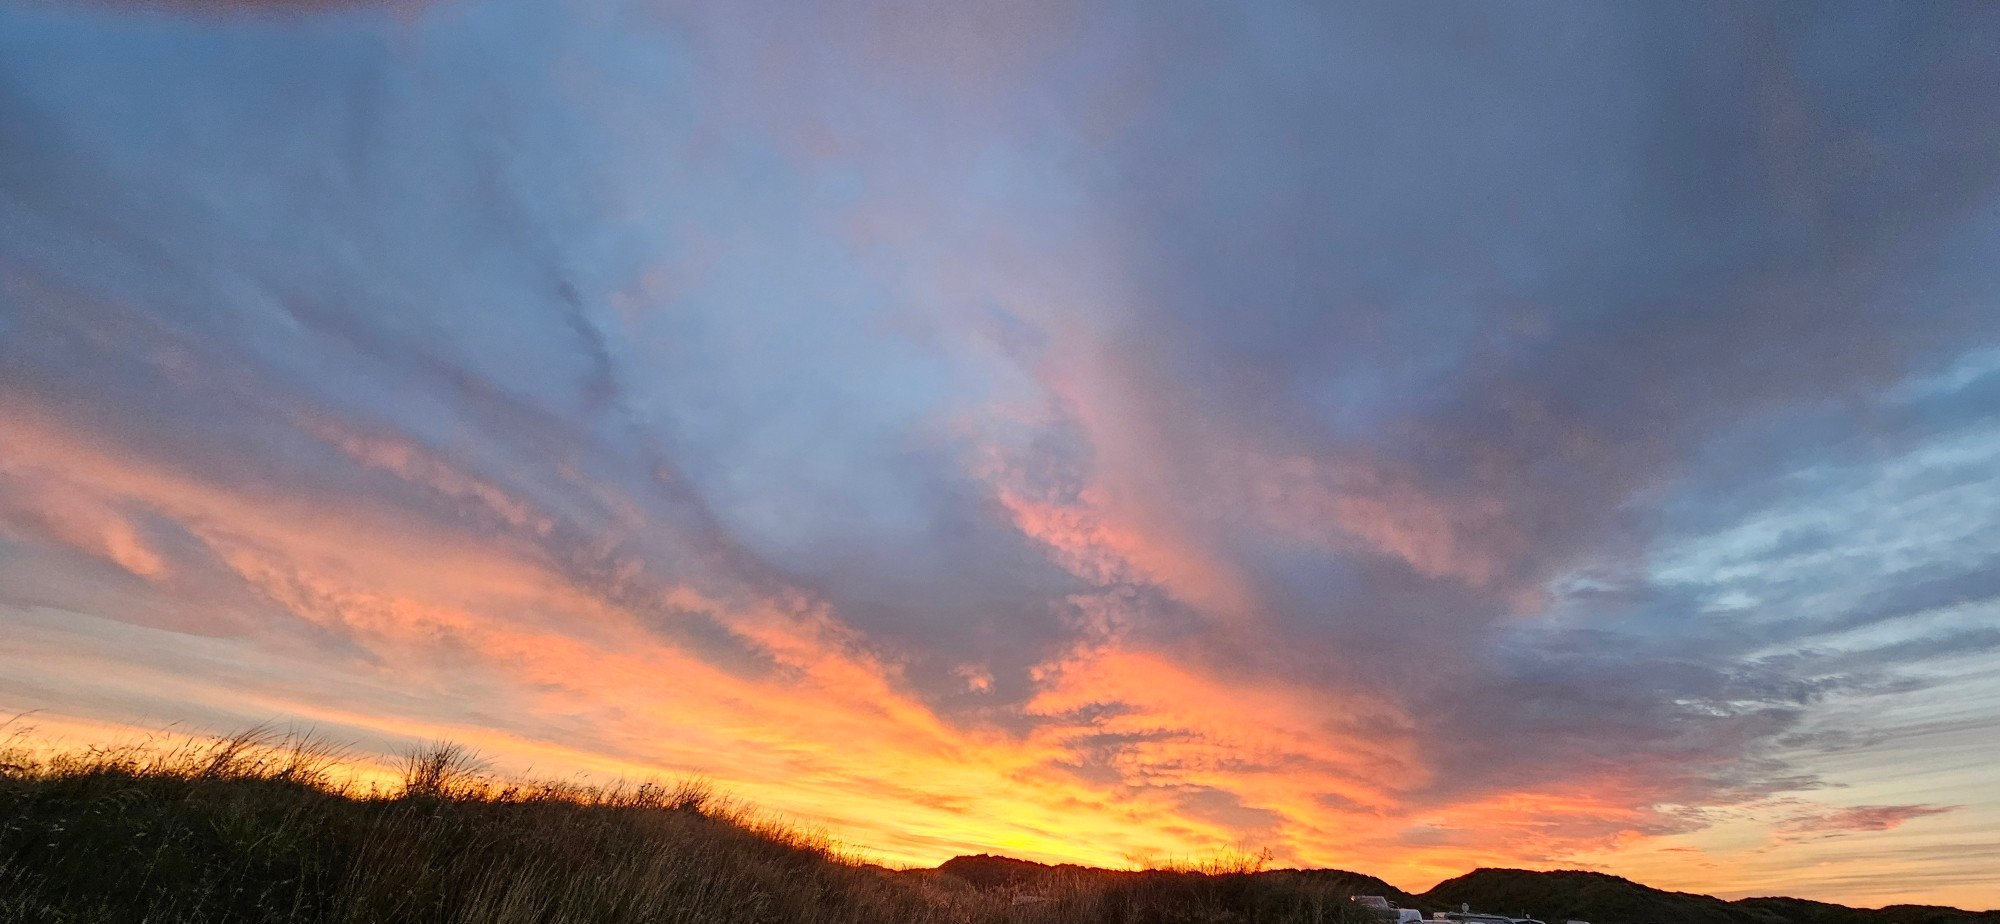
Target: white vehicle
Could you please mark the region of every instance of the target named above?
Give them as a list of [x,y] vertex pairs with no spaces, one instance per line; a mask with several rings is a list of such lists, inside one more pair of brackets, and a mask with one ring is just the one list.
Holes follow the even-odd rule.
[[1513,924],[1517,921],[1528,919],[1517,919],[1509,916],[1461,911],[1462,912],[1437,912],[1433,914],[1432,920],[1438,922],[1452,922],[1452,924]]
[[1394,907],[1386,898],[1379,896],[1358,896],[1351,896],[1351,900],[1383,921],[1398,924],[1423,924],[1422,913],[1416,909]]
[[[1450,922],[1450,924],[1543,924],[1543,922],[1531,918],[1471,912],[1468,905],[1462,904],[1459,912],[1435,912],[1432,917],[1432,922]],[[1584,924],[1584,922],[1572,922],[1572,924]]]

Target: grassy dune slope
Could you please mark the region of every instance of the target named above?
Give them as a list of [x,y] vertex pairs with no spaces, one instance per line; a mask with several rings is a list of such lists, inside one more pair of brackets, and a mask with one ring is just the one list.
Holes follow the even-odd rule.
[[1112,875],[1075,869],[1037,878],[1031,887],[982,887],[936,870],[893,871],[851,860],[826,842],[736,808],[699,785],[596,788],[553,783],[505,784],[479,775],[465,753],[444,745],[411,758],[401,785],[386,793],[340,784],[335,762],[308,744],[247,736],[165,753],[150,749],[92,750],[39,761],[18,750],[0,755],[0,923],[63,924],[67,922],[317,922],[419,924],[766,922],[846,924],[1161,922],[1356,922],[1340,890],[1237,873]]
[[309,743],[251,734],[177,750],[95,749],[43,759],[0,747],[0,924],[287,922],[291,924],[562,924],[796,922],[807,924],[1225,924],[1374,924],[1346,899],[1373,893],[1424,910],[1455,908],[1462,900],[1481,910],[1610,924],[2000,924],[2000,916],[1912,905],[1872,911],[1791,899],[1723,900],[1657,890],[1597,873],[1479,870],[1412,897],[1371,876],[1337,870],[1263,870],[1258,858],[1232,858],[1171,870],[1121,871],[1037,864],[1003,857],[959,857],[934,870],[894,871],[855,861],[825,841],[758,817],[694,783],[601,788],[557,783],[506,783],[483,776],[467,753],[437,746],[409,758],[400,783],[386,792],[342,783],[337,762]]

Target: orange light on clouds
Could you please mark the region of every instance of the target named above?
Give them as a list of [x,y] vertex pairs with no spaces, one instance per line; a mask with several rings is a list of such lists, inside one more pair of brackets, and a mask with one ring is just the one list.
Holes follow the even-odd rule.
[[[1585,855],[1619,858],[1621,871],[1675,878],[1696,862],[1635,833],[1657,823],[1615,775],[1563,792],[1504,792],[1427,808],[1409,803],[1434,777],[1401,706],[1358,692],[1333,702],[1323,692],[1209,674],[1196,660],[1130,638],[1134,616],[1115,593],[1073,597],[1079,643],[1034,669],[1040,690],[1025,704],[1026,729],[946,722],[909,688],[898,663],[862,646],[837,613],[793,591],[717,596],[684,584],[650,592],[664,613],[701,614],[762,654],[763,663],[731,671],[663,639],[630,604],[554,569],[528,545],[436,532],[391,510],[332,499],[251,497],[202,473],[148,464],[146,457],[57,425],[46,410],[15,402],[2,415],[8,476],[42,487],[34,497],[59,542],[153,583],[179,581],[121,510],[170,517],[267,604],[338,642],[338,664],[267,629],[247,631],[189,613],[161,630],[105,620],[48,619],[15,646],[61,671],[8,688],[10,699],[98,690],[35,718],[49,738],[84,739],[131,727],[135,702],[198,703],[213,723],[279,720],[381,748],[421,739],[455,739],[491,756],[505,772],[631,779],[696,772],[751,803],[816,826],[888,863],[930,865],[957,853],[999,851],[1038,860],[1118,866],[1239,849],[1271,849],[1279,863],[1364,869],[1414,889],[1477,865],[1566,865]],[[1021,527],[1082,576],[1152,575],[1204,605],[1233,596],[1205,577],[1196,550],[1157,544],[1088,491],[1073,504],[1030,499],[1001,483],[997,497]],[[416,491],[470,505],[534,536],[553,528],[531,505],[435,456],[319,418],[298,418],[305,435]],[[1418,564],[1485,578],[1440,552],[1361,526],[1355,532]],[[215,638],[174,634],[201,625]]]

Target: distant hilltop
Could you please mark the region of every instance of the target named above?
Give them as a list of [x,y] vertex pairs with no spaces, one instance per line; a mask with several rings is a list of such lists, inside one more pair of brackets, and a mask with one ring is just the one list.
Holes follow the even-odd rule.
[[[1407,893],[1371,875],[1338,869],[1274,870],[1242,874],[1288,881],[1305,881],[1352,896],[1381,896],[1396,905],[1419,909],[1427,916],[1463,908],[1538,920],[1552,924],[1581,920],[1593,924],[2000,924],[2000,910],[1971,911],[1949,907],[1907,904],[1867,909],[1787,897],[1760,897],[1727,901],[1707,895],[1655,889],[1612,874],[1574,870],[1545,872],[1482,867],[1417,894]],[[1181,875],[1173,872],[1112,870],[1070,865],[1051,866],[999,855],[956,856],[936,869],[981,888],[1033,894],[1037,883],[1059,876],[1151,877]]]

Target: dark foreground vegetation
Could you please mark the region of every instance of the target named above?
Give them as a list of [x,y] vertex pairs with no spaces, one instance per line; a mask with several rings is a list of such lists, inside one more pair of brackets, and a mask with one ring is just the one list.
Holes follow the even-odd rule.
[[92,749],[43,760],[19,750],[0,751],[0,922],[7,924],[302,922],[445,924],[696,922],[1139,924],[1146,922],[1367,922],[1346,897],[1377,893],[1426,910],[1464,902],[1495,911],[1529,910],[1557,923],[1567,916],[1608,924],[1971,924],[1980,917],[1951,909],[1905,907],[1872,912],[1786,899],[1735,902],[1660,892],[1608,876],[1483,870],[1411,897],[1372,877],[1332,870],[1259,870],[1255,862],[1227,861],[1199,868],[1129,872],[1041,865],[994,857],[960,857],[935,870],[894,871],[852,860],[823,839],[760,818],[696,783],[607,787],[493,781],[461,750],[444,744],[410,756],[399,784],[385,791],[346,784],[335,759],[311,743],[252,734],[192,747]]
[[461,749],[439,745],[409,758],[400,784],[384,792],[344,784],[336,761],[311,743],[250,734],[197,747],[94,749],[38,761],[18,749],[0,756],[0,922],[178,924],[236,922],[382,922],[386,924],[509,924],[809,922],[815,924],[1154,922],[1357,922],[1343,892],[1238,873],[1104,877],[1095,871],[1052,874],[1027,885],[985,888],[938,870],[896,871],[852,861],[821,838],[755,816],[696,783],[603,788],[557,783],[510,784],[487,779]]

